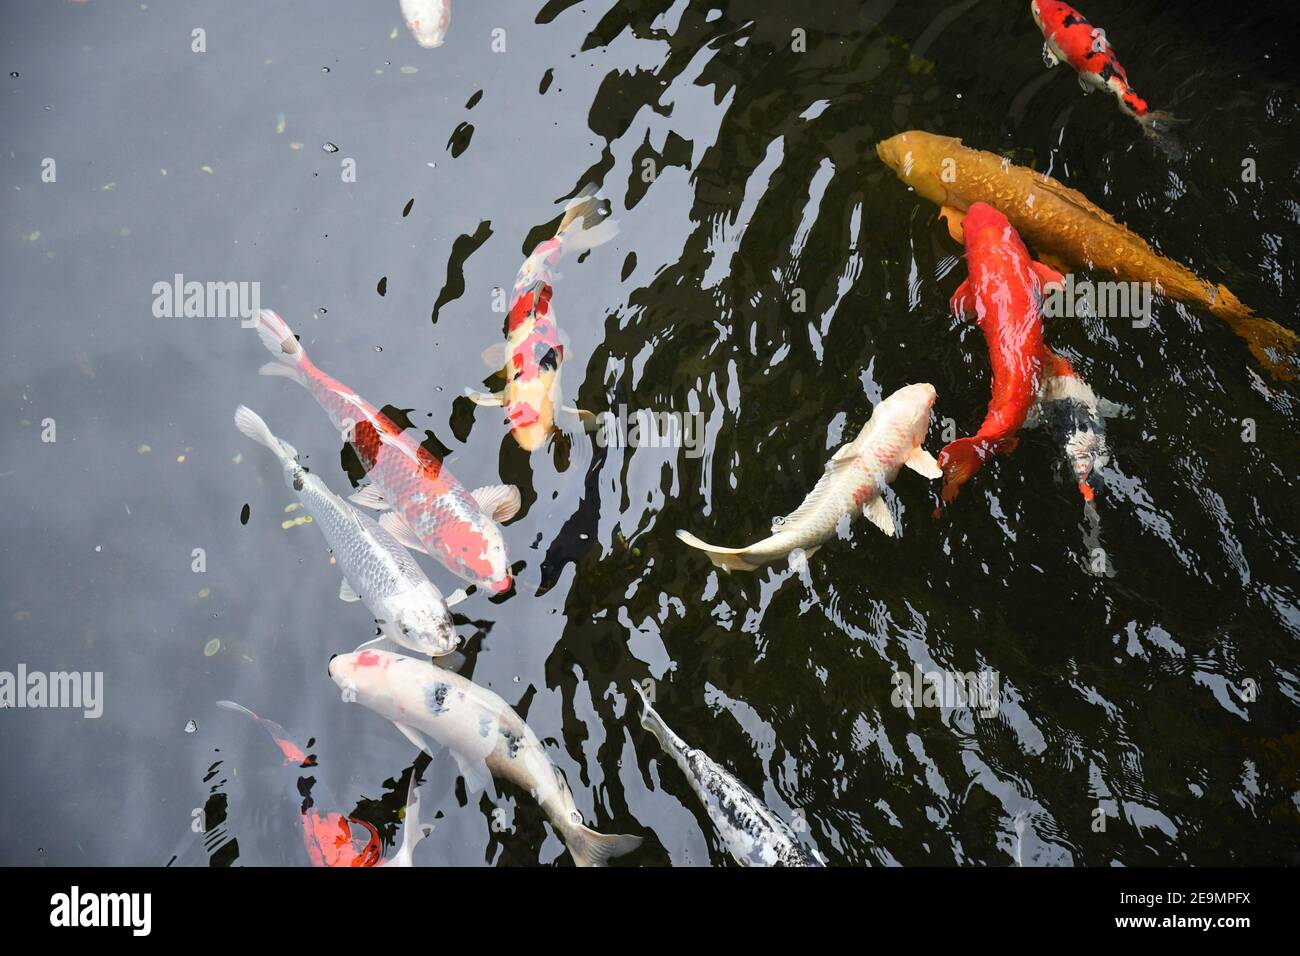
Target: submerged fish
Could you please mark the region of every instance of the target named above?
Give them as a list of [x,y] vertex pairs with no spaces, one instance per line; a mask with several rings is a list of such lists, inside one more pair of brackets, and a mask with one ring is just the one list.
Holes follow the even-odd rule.
[[1277,379],[1294,379],[1300,370],[1299,340],[1294,332],[1268,320],[1258,318],[1224,286],[1204,281],[1184,266],[1157,253],[1148,244],[1078,192],[1045,175],[1016,165],[993,153],[967,148],[959,139],[912,130],[877,143],[878,156],[922,196],[940,206],[959,242],[961,216],[975,201],[985,202],[1000,210],[1025,240],[1033,245],[1041,260],[1059,271],[1085,267],[1123,281],[1151,282],[1166,297],[1205,309],[1226,322],[1248,345],[1252,353]]
[[818,483],[794,512],[773,524],[771,536],[745,548],[726,548],[708,544],[682,529],[676,535],[689,546],[705,551],[714,565],[726,571],[749,570],[799,554],[809,558],[831,536],[842,517],[861,512],[886,534],[895,535],[894,521],[881,495],[885,486],[894,480],[904,464],[931,480],[942,476],[934,458],[920,446],[926,434],[936,393],[930,384],[912,384],[899,389],[879,403],[857,437],[834,453]]
[[1062,447],[1066,469],[1086,503],[1093,502],[1097,493],[1103,486],[1100,472],[1110,462],[1110,450],[1107,442],[1104,419],[1125,413],[1123,406],[1098,398],[1085,380],[1079,376],[1067,359],[1047,350],[1038,399],[1026,422],[1026,426],[1040,425],[1048,428]]
[[1043,60],[1050,69],[1064,60],[1077,72],[1081,88],[1088,94],[1095,89],[1113,94],[1122,112],[1138,122],[1145,133],[1173,159],[1181,158],[1182,150],[1170,130],[1186,122],[1167,113],[1151,110],[1146,102],[1130,86],[1126,71],[1120,63],[1103,30],[1095,27],[1075,8],[1058,0],[1032,0],[1030,10],[1035,22],[1044,35]]
[[510,781],[532,794],[564,841],[577,866],[595,866],[636,849],[643,842],[639,836],[601,834],[585,826],[563,774],[554,766],[534,732],[502,698],[453,672],[402,655],[367,650],[334,657],[329,664],[330,675],[345,692],[345,699],[354,700],[389,720],[418,747],[432,753],[425,735],[450,750],[468,787],[476,791],[489,785],[489,775]]
[[[396,853],[387,860],[383,859],[382,842],[377,829],[367,822],[334,810],[319,810],[318,803],[331,807],[341,807],[313,776],[297,777],[293,792],[295,797],[303,798],[300,810],[304,845],[312,865],[326,867],[412,866],[414,848],[433,828],[421,825],[419,818],[419,795],[415,777],[411,779],[403,825],[402,840]],[[285,765],[308,769],[316,767],[315,756],[307,753],[281,725],[262,717],[235,702],[223,700],[216,703],[218,707],[243,714],[261,726],[283,754]]]
[[307,472],[298,462],[296,449],[275,437],[256,413],[241,404],[235,414],[235,424],[243,434],[270,449],[282,463],[287,481],[324,535],[343,574],[339,596],[344,602],[362,601],[371,612],[386,637],[407,648],[434,656],[450,654],[459,644],[452,619],[441,594],[402,545],[380,525],[331,492],[321,479]]
[[506,380],[503,390],[493,395],[468,391],[474,402],[486,406],[504,406],[513,437],[525,451],[534,451],[554,432],[557,410],[583,415],[579,410],[561,406],[560,371],[566,355],[566,344],[558,326],[552,303],[555,267],[563,254],[574,255],[609,241],[617,234],[617,225],[611,218],[599,219],[601,202],[589,191],[569,204],[555,235],[539,244],[521,267],[514,284],[505,327],[506,340],[483,351],[483,360]]
[[634,682],[633,686],[643,703],[641,725],[655,736],[664,751],[677,763],[700,800],[731,856],[743,866],[824,866],[823,862],[803,848],[786,822],[767,808],[754,793],[702,751],[690,747],[670,729],[653,707],[641,687]]
[[512,583],[504,541],[497,523],[507,521],[518,512],[522,498],[514,485],[491,485],[468,491],[434,456],[360,396],[315,366],[282,318],[268,309],[258,312],[257,329],[262,342],[277,360],[261,367],[261,374],[288,377],[307,388],[353,447],[371,483],[349,499],[362,506],[386,511],[379,523],[405,546],[431,555],[459,577],[498,593],[508,590]]
[[422,48],[435,48],[442,45],[449,26],[450,12],[450,0],[400,0],[400,9],[406,25],[412,36]]
[[980,469],[989,455],[1013,452],[1018,441],[1017,434],[1038,397],[1046,349],[1042,336],[1043,287],[1062,278],[1052,269],[1032,260],[1022,240],[1001,212],[979,201],[966,212],[964,224],[965,256],[969,273],[951,298],[952,313],[976,321],[986,340],[992,371],[992,393],[985,419],[975,435],[954,440],[942,449],[937,460],[945,478],[941,494],[944,502],[954,501],[963,485]]

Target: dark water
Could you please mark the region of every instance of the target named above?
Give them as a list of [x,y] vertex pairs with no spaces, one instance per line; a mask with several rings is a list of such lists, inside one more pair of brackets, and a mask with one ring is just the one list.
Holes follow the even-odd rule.
[[[339,492],[349,485],[339,439],[305,391],[255,373],[267,355],[236,319],[154,319],[152,286],[173,278],[257,282],[324,369],[409,423],[470,487],[512,480],[524,490],[525,512],[505,529],[521,586],[503,602],[476,595],[458,609],[468,674],[519,707],[570,781],[583,814],[598,829],[646,836],[631,865],[727,862],[686,782],[636,724],[629,682],[654,677],[664,719],[748,784],[833,864],[1295,863],[1300,841],[1300,681],[1296,389],[1264,379],[1239,339],[1207,314],[1157,301],[1151,329],[1060,319],[1046,330],[1101,394],[1134,410],[1109,426],[1114,458],[1094,540],[1047,432],[1027,432],[1014,456],[992,462],[937,521],[938,486],[905,472],[890,495],[903,535],[892,541],[861,520],[815,555],[808,581],[784,567],[724,577],[673,537],[679,527],[729,545],[758,539],[811,488],[831,450],[861,427],[873,402],[908,382],[931,381],[940,394],[927,447],[938,452],[943,417],[972,432],[989,397],[985,343],[945,314],[964,267],[932,208],[875,160],[874,142],[909,127],[958,136],[1074,185],[1170,256],[1227,285],[1263,315],[1296,329],[1300,112],[1290,16],[1253,4],[1088,3],[1151,104],[1191,118],[1186,162],[1172,166],[1101,96],[1084,97],[1064,67],[1047,73],[1026,2],[456,2],[446,46],[424,51],[403,30],[396,3],[68,3],[28,0],[5,6],[0,168],[4,199],[3,651],[0,669],[103,671],[104,714],[10,709],[0,714],[0,861],[11,864],[305,863],[293,795],[297,777],[253,726],[212,705],[233,698],[315,741],[317,787],[392,838],[413,764],[437,830],[416,854],[420,864],[569,864],[563,846],[525,792],[501,787],[507,830],[494,829],[491,801],[465,798],[445,755],[428,761],[377,716],[341,703],[325,664],[373,633],[364,608],[343,604],[318,531],[281,525],[293,499],[270,458],[231,427],[234,406],[249,403]],[[708,450],[580,448],[570,461],[519,451],[495,414],[458,397],[484,375],[477,354],[501,335],[492,301],[558,214],[557,202],[591,181],[612,201],[621,237],[562,269],[554,304],[572,343],[565,389],[583,408],[702,412]],[[914,670],[997,673],[1000,712],[893,706],[891,675]],[[207,848],[190,831],[191,812],[208,807]],[[1105,549],[1110,575],[1082,566],[1094,546]],[[194,28],[206,29],[207,53],[190,51]],[[458,582],[426,561],[444,592]]]

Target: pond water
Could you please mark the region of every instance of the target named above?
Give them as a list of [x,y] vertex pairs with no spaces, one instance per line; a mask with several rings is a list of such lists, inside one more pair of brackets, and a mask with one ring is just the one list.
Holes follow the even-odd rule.
[[[444,46],[417,47],[394,3],[73,3],[11,2],[0,47],[5,323],[0,670],[102,672],[102,717],[62,708],[0,711],[0,862],[8,864],[307,865],[299,830],[299,776],[392,842],[413,769],[434,831],[415,854],[426,865],[571,865],[562,842],[524,790],[467,795],[448,756],[423,757],[381,717],[342,702],[326,664],[375,634],[364,607],[338,601],[338,572],[271,457],[232,427],[237,404],[254,407],[333,490],[348,494],[362,472],[310,395],[289,382],[256,374],[268,355],[238,319],[155,317],[157,283],[254,282],[320,366],[409,428],[466,486],[517,483],[524,510],[504,528],[517,584],[504,598],[476,592],[456,608],[465,676],[503,696],[541,737],[591,827],[646,838],[620,865],[731,865],[688,782],[641,727],[631,683],[652,680],[658,710],[677,733],[734,773],[831,865],[1093,865],[1295,863],[1300,842],[1300,512],[1295,505],[1297,383],[1274,382],[1226,326],[1205,312],[1157,298],[1148,329],[1090,319],[1049,319],[1045,338],[1128,415],[1107,422],[1113,456],[1092,524],[1048,431],[1025,431],[1014,454],[993,459],[937,518],[939,485],[906,470],[886,495],[901,536],[846,521],[800,572],[783,564],[725,576],[674,532],[741,546],[795,507],[881,398],[912,381],[938,391],[927,449],[977,428],[989,399],[989,354],[980,333],[947,312],[966,267],[936,210],[879,162],[874,143],[909,128],[956,136],[1072,185],[1171,258],[1230,288],[1262,316],[1296,329],[1300,107],[1290,11],[1096,0],[1086,6],[1151,104],[1189,118],[1182,162],[1157,153],[1109,98],[1083,95],[1067,66],[1046,70],[1028,3],[726,0],[455,2]],[[589,436],[525,454],[499,414],[464,397],[488,376],[479,354],[502,336],[501,294],[572,195],[592,183],[610,203],[620,235],[561,267],[552,302],[565,335],[564,398],[589,411],[691,413],[697,447],[599,447]],[[997,714],[893,701],[897,672],[993,675]],[[283,725],[317,757],[310,773],[289,765],[252,723],[214,705],[232,699]],[[461,582],[421,556],[444,594]]]

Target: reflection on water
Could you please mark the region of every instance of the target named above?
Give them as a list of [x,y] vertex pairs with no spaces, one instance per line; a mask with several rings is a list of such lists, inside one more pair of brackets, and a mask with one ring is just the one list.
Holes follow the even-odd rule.
[[[731,859],[686,779],[641,727],[635,681],[676,733],[736,777],[830,864],[1295,863],[1300,805],[1294,383],[1274,383],[1230,328],[1194,308],[1155,297],[1147,329],[1090,316],[1048,318],[1044,337],[1097,394],[1129,411],[1105,422],[1111,458],[1090,512],[1050,429],[1025,430],[1015,454],[994,458],[937,519],[938,485],[909,477],[884,494],[899,537],[846,521],[807,564],[725,574],[675,538],[679,528],[730,544],[759,540],[811,490],[831,453],[858,433],[876,403],[907,383],[932,382],[938,394],[927,449],[976,430],[989,399],[988,352],[977,329],[948,317],[948,300],[967,270],[936,206],[911,191],[876,157],[875,143],[909,128],[956,136],[1077,188],[1168,257],[1230,288],[1260,316],[1294,329],[1297,85],[1280,15],[1252,7],[1224,20],[1221,4],[1090,3],[1144,97],[1191,120],[1180,163],[1154,151],[1129,118],[1041,61],[1042,36],[1019,3],[552,1],[545,4],[459,4],[441,47],[418,47],[395,4],[330,4],[324,16],[285,6],[16,4],[5,35],[4,286],[10,297],[5,356],[4,669],[103,673],[103,717],[30,707],[1,716],[0,859],[7,863],[306,864],[297,777],[257,730],[214,706],[231,698],[290,727],[316,759],[312,786],[393,852],[412,774],[423,780],[419,864],[569,865],[564,843],[526,791],[467,792],[448,753],[424,757],[385,722],[341,701],[326,662],[374,635],[357,606],[338,602],[338,575],[316,529],[296,522],[279,468],[229,427],[240,402],[264,414],[336,492],[361,481],[362,467],[308,395],[255,374],[266,357],[253,332],[232,319],[154,318],[154,284],[174,281],[258,283],[262,305],[280,311],[313,357],[447,463],[468,489],[509,482],[522,490],[522,512],[504,527],[516,588],[455,606],[464,675],[501,696],[534,730],[590,828],[646,838],[620,865],[729,865]],[[505,299],[523,259],[556,231],[565,200],[592,183],[611,204],[620,235],[559,267],[551,302],[566,337],[564,400],[595,414],[623,410],[698,416],[703,454],[655,442],[608,442],[578,428],[530,455],[511,437],[503,413],[464,396],[491,385],[479,353],[501,335]],[[419,559],[444,594],[459,585],[441,565]]]

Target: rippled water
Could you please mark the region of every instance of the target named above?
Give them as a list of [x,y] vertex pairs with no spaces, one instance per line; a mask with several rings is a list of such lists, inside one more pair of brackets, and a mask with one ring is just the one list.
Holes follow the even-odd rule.
[[[300,388],[255,374],[266,353],[235,320],[153,318],[153,284],[173,278],[258,282],[322,367],[411,426],[469,487],[510,480],[524,491],[525,512],[505,529],[520,587],[503,601],[476,595],[458,609],[468,674],[518,707],[567,776],[588,824],[648,838],[624,863],[694,865],[728,861],[686,782],[637,724],[629,683],[654,678],[659,710],[678,733],[728,767],[832,864],[1295,863],[1300,837],[1295,387],[1265,379],[1241,342],[1208,314],[1157,301],[1151,328],[1057,319],[1045,333],[1105,397],[1134,409],[1108,426],[1115,457],[1097,531],[1088,527],[1047,432],[1026,432],[1015,455],[994,461],[937,520],[938,486],[906,472],[890,494],[901,538],[856,521],[815,555],[807,579],[785,568],[724,576],[673,537],[679,527],[720,543],[745,544],[794,507],[881,397],[909,382],[932,381],[940,395],[927,448],[939,451],[943,417],[969,434],[989,399],[984,340],[946,315],[964,267],[935,210],[875,159],[874,142],[911,127],[961,137],[1075,186],[1169,256],[1228,286],[1263,315],[1296,329],[1299,105],[1287,14],[1220,4],[1088,3],[1152,105],[1189,117],[1187,162],[1171,166],[1107,100],[1083,95],[1066,69],[1043,70],[1038,33],[1023,2],[456,2],[445,46],[418,49],[392,4],[10,4],[3,50],[4,202],[3,648],[0,669],[103,671],[104,716],[16,709],[0,714],[0,860],[7,863],[307,863],[296,828],[297,776],[256,728],[213,704],[233,698],[312,741],[318,786],[393,839],[412,764],[437,829],[416,855],[420,864],[569,864],[563,846],[526,793],[466,799],[448,757],[423,758],[381,718],[341,703],[325,663],[373,633],[364,609],[337,601],[338,576],[311,526],[282,527],[292,496],[269,457],[231,427],[234,406],[249,403],[339,492],[360,475],[321,412]],[[559,215],[557,203],[591,181],[613,202],[620,238],[563,267],[553,303],[570,340],[565,392],[584,408],[700,412],[705,454],[682,448],[594,448],[528,457],[462,390],[483,385],[479,352],[502,334],[493,299]],[[1000,712],[894,706],[892,675],[916,669],[997,674]],[[217,828],[200,842],[189,824],[201,806]],[[1084,566],[1100,546],[1110,574]],[[444,592],[458,583],[426,561]]]

